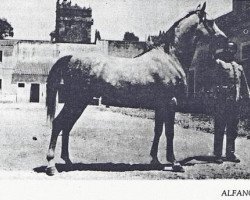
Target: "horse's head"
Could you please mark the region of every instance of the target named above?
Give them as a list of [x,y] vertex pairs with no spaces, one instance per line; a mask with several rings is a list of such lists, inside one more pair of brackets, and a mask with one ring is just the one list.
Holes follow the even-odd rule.
[[218,47],[220,47],[226,44],[227,44],[228,39],[224,32],[219,29],[214,20],[215,19],[208,19],[208,15],[205,10],[206,8],[206,2],[205,2],[200,10],[198,5],[198,8],[197,6],[196,14],[198,17],[198,21],[196,30],[195,35],[196,39],[201,39],[205,40],[207,39],[213,42],[215,42]]
[[192,59],[196,48],[197,42],[201,40],[208,42],[206,43],[211,43],[211,41],[218,46],[222,46],[227,43],[227,37],[218,27],[213,19],[208,19],[206,11],[205,12],[206,6],[205,2],[202,7],[198,6],[195,10],[190,12],[184,17],[179,20],[170,28],[169,33],[167,37],[167,45],[171,51],[175,54],[181,63],[184,68],[188,68],[191,64]]

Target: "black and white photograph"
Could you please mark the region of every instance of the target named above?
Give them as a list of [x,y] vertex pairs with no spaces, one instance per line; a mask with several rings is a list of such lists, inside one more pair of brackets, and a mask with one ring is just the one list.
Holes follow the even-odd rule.
[[[59,0],[0,0],[0,187],[0,197],[4,199],[48,199],[54,194],[53,199],[157,199],[238,199],[250,197],[250,14],[250,0]],[[72,191],[66,194],[68,188]]]

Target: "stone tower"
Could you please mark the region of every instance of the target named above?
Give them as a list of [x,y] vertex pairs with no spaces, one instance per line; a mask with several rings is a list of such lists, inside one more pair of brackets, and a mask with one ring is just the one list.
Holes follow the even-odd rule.
[[59,0],[57,1],[56,10],[56,21],[55,38],[55,42],[70,43],[91,43],[91,26],[93,25],[92,10],[89,6],[89,8],[82,7],[84,8],[82,8],[76,4],[75,5],[71,5],[71,1],[67,3],[67,0],[63,0],[61,4]]

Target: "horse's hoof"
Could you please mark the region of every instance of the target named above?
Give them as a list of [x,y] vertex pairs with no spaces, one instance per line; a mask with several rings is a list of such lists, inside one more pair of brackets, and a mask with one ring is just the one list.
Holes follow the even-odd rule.
[[182,167],[180,163],[174,163],[172,166],[173,173],[174,172],[185,172],[184,168]]
[[64,160],[65,164],[65,165],[69,166],[73,165],[72,161],[68,158],[61,158]]
[[51,167],[47,167],[46,169],[46,173],[48,176],[52,176],[56,174],[57,170],[55,166]]
[[65,164],[68,166],[72,166],[73,164],[71,160],[67,160],[66,162],[65,160]]
[[160,165],[161,165],[161,164],[158,159],[152,159],[150,163],[152,165],[156,165],[154,166]]

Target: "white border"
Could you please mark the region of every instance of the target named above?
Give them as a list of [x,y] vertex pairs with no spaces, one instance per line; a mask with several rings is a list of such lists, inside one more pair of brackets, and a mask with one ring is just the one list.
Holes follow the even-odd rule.
[[161,200],[208,200],[218,199],[221,200],[230,198],[230,200],[241,199],[250,199],[250,196],[222,196],[223,190],[250,190],[250,186],[249,181],[245,180],[198,180],[200,181],[189,180],[177,181],[179,180],[159,181],[83,181],[76,181],[72,180],[66,181],[30,181],[24,180],[10,181],[0,181],[0,193],[1,199],[16,200],[47,200],[51,199],[68,200],[80,200],[84,199],[89,200]]

